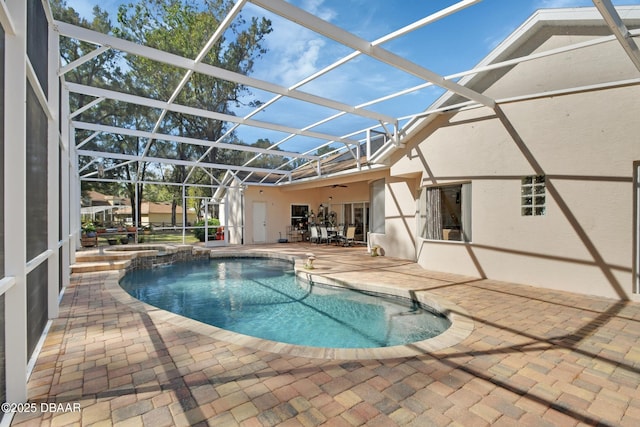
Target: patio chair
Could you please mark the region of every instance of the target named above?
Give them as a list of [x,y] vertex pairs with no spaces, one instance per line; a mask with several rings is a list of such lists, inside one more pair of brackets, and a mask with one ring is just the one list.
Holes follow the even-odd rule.
[[329,243],[329,237],[328,232],[326,226],[321,226],[320,229],[320,236],[319,243],[320,243],[324,240],[328,245]]
[[309,226],[310,234],[310,242],[315,243],[320,243],[320,238],[319,236],[317,227],[315,225],[311,225]]
[[349,226],[347,229],[346,233],[341,240],[343,241],[343,246],[350,246],[354,241],[355,237],[355,233],[356,227],[354,226]]
[[329,239],[331,241],[337,242],[336,243],[336,244],[344,240],[345,236],[345,226],[344,224],[340,224],[335,228],[335,232],[334,234],[330,234]]

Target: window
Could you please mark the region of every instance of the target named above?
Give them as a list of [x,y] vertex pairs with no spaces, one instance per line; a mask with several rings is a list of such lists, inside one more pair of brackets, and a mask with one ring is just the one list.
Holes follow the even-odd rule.
[[522,178],[521,193],[521,216],[538,216],[545,215],[546,211],[546,197],[545,176],[530,176]]
[[308,221],[309,209],[309,205],[291,205],[291,223],[290,221],[291,226],[303,228]]
[[424,188],[420,200],[420,221],[419,228],[421,237],[432,240],[471,241],[471,183]]

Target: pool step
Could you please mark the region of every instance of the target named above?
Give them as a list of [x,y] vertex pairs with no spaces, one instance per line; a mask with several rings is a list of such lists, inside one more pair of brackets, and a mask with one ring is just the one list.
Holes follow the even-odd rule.
[[124,252],[110,251],[103,252],[93,251],[91,252],[85,251],[81,252],[76,252],[76,263],[95,262],[113,261],[128,260],[133,258],[133,254],[128,253]]
[[124,270],[131,264],[131,260],[135,255],[131,253],[114,251],[95,250],[85,251],[76,252],[76,262],[71,267],[71,273],[84,273],[105,271]]
[[131,259],[125,260],[111,260],[88,262],[77,262],[71,266],[71,273],[79,273],[98,272],[102,271],[125,270],[131,263]]

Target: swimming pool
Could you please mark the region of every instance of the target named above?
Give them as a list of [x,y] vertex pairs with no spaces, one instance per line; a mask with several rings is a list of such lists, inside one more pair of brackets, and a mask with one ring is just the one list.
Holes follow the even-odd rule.
[[209,261],[178,263],[168,267],[130,272],[119,283],[131,296],[159,308],[230,331],[264,339],[305,346],[343,348],[372,348],[392,346],[424,340],[438,335],[447,329],[451,323],[446,317],[425,309],[410,299],[379,295],[371,295],[350,290],[308,283],[296,279],[291,262],[272,258],[223,258]]

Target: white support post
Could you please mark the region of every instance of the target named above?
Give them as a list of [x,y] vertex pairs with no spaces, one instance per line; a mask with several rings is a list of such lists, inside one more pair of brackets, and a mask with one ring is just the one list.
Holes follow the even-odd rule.
[[59,82],[56,71],[58,62],[58,37],[50,25],[48,33],[48,107],[52,114],[48,122],[48,187],[47,191],[48,197],[47,209],[48,213],[47,235],[48,239],[47,248],[53,252],[48,261],[48,313],[49,319],[57,318],[58,314],[59,277],[60,259],[59,243],[60,239],[59,220],[59,198],[60,194],[59,165],[59,132],[58,128],[59,106],[58,102]]
[[[72,165],[69,134],[69,124],[66,118],[69,114],[69,92],[63,87],[61,93],[61,139],[60,143],[62,148],[60,165],[61,171],[61,207],[60,211],[62,228],[61,232],[62,240],[62,272],[63,288],[66,288],[70,282],[70,266],[75,260],[75,244],[72,245],[71,230],[70,223],[71,219],[70,178],[70,169]],[[73,206],[78,207],[78,201]]]
[[370,159],[372,154],[371,149],[371,130],[369,127],[366,131],[366,153],[367,159]]
[[209,204],[208,199],[204,198],[203,197],[205,207],[204,216],[204,235],[205,237],[204,242],[204,246],[207,246],[209,240],[208,237],[208,223],[209,215],[208,210]]
[[[133,226],[136,227],[136,232],[134,235],[134,243],[137,243],[137,228],[139,223],[140,223],[142,203],[139,200],[138,184],[139,172],[142,167],[142,162],[138,162],[138,172],[134,180],[134,193],[135,211],[136,215],[132,215]],[[133,208],[132,211],[133,214]]]
[[182,187],[182,208],[183,206],[182,213],[182,243],[185,244],[186,240],[186,235],[187,217],[188,219],[187,211],[187,207],[185,189],[185,185],[183,182]]
[[5,322],[5,341],[11,344],[5,353],[6,373],[6,397],[8,402],[14,403],[25,402],[27,398],[27,303],[26,280],[26,91],[27,80],[26,53],[26,39],[27,3],[23,0],[7,0],[6,5],[15,27],[15,35],[8,35],[5,40],[5,64],[12,64],[5,68],[5,176],[4,180],[5,184],[5,242],[10,242],[11,247],[5,251],[5,275],[15,277],[15,284],[5,294],[5,317],[11,321]]
[[[75,130],[70,122],[65,117],[63,120],[63,126],[66,126],[69,144],[68,147],[70,157],[69,170],[69,183],[70,213],[69,217],[70,231],[69,235],[70,253],[70,262],[72,265],[75,261],[75,253],[78,246],[80,236],[79,236],[81,225],[80,211],[81,189],[81,184],[78,171],[79,169],[77,151],[75,147]],[[64,88],[63,105],[68,105],[69,97],[69,92]]]

